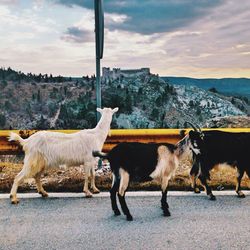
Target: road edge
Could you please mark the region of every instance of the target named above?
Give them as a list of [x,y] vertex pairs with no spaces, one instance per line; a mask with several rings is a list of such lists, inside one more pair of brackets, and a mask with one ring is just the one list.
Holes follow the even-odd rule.
[[[126,196],[129,197],[150,197],[161,196],[161,191],[128,191],[130,192],[126,192]],[[83,193],[69,193],[71,192],[64,193],[60,193],[50,192],[52,193],[48,193],[49,195],[48,199],[49,198],[85,198],[85,194]],[[190,191],[169,191],[167,196],[206,196],[205,192],[201,192],[200,194],[196,194]],[[217,196],[236,196],[236,192],[232,190],[227,190],[225,191],[213,191],[214,195]],[[35,198],[39,198],[42,196],[37,193],[19,193],[16,195],[20,198],[28,198],[26,199]],[[108,197],[110,196],[109,192],[101,192],[101,193],[93,195],[93,198],[99,198]],[[5,194],[0,194],[0,199],[9,199],[9,194],[3,193]],[[250,190],[243,190],[243,191],[246,196],[250,195]]]

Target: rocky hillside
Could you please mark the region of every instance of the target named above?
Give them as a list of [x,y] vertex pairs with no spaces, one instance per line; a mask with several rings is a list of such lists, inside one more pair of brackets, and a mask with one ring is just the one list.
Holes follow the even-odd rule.
[[[156,75],[152,75],[143,77],[123,78],[120,80],[105,80],[102,84],[102,99],[103,106],[120,107],[119,113],[115,116],[111,128],[178,128],[186,126],[185,122],[188,121],[194,122],[202,126],[209,120],[217,117],[232,116],[246,116],[248,111],[247,109],[248,105],[246,100],[242,100],[235,97],[226,97],[214,92],[203,90],[193,86],[180,86],[167,83]],[[76,79],[40,75],[25,74],[8,69],[9,70],[0,69],[0,83],[1,87],[0,98],[0,129],[47,129],[51,128],[62,129],[71,129],[90,128],[96,125],[95,98],[95,77],[84,77]]]
[[204,125],[203,127],[212,128],[240,128],[238,127],[245,128],[250,128],[250,117],[248,116],[229,116],[225,117],[217,117],[207,121]]

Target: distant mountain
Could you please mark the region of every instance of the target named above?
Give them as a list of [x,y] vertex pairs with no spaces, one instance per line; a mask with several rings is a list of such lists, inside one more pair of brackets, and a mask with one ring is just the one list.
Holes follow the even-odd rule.
[[229,95],[236,95],[244,96],[250,99],[250,79],[248,78],[233,78],[211,79],[200,79],[184,77],[161,77],[167,82],[175,85],[196,86],[203,89],[208,90],[212,88],[215,88],[218,92]]

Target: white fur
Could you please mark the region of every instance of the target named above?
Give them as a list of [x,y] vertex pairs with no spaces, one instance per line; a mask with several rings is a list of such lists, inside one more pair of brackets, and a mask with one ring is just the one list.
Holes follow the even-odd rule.
[[68,134],[58,132],[42,131],[35,133],[26,139],[22,139],[19,135],[11,132],[9,139],[11,141],[18,141],[23,147],[25,154],[24,165],[22,170],[16,178],[11,191],[11,196],[14,197],[13,203],[15,203],[17,187],[22,180],[27,177],[34,177],[38,176],[47,168],[58,167],[61,165],[73,166],[78,165],[84,165],[85,169],[85,180],[84,191],[86,192],[86,196],[92,196],[88,189],[88,178],[91,174],[91,185],[94,191],[100,191],[95,187],[94,176],[94,169],[96,161],[92,155],[92,151],[99,151],[101,150],[109,132],[113,114],[118,111],[118,108],[113,109],[109,108],[99,109],[96,110],[101,113],[102,117],[95,128],[91,129],[82,130],[76,133]]

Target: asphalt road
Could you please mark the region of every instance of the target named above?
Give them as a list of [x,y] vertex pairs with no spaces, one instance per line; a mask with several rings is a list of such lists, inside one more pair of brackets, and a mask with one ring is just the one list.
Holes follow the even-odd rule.
[[216,201],[210,201],[203,195],[185,195],[170,192],[168,200],[172,217],[163,217],[160,207],[160,192],[147,196],[127,196],[127,203],[134,218],[133,222],[127,222],[124,215],[114,217],[110,207],[110,201],[107,195],[87,199],[80,195],[73,197],[63,198],[62,193],[59,198],[51,197],[46,199],[38,198],[31,199],[23,198],[19,205],[11,205],[8,199],[0,197],[0,250],[11,249],[34,249],[134,249],[193,249],[250,249],[250,191],[245,199],[240,199],[235,196],[233,191],[229,196],[221,192]]

